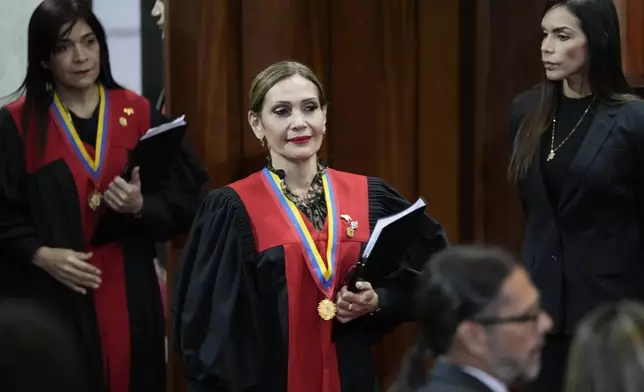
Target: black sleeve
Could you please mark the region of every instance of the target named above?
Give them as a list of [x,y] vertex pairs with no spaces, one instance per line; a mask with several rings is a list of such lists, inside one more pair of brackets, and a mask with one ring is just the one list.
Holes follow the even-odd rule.
[[173,339],[180,356],[184,371],[191,391],[219,391],[234,392],[249,391],[261,386],[264,358],[261,341],[257,308],[258,296],[253,277],[256,255],[250,219],[237,194],[231,188],[225,187],[213,192],[207,197],[198,212],[182,254],[175,278],[172,298],[174,330]]
[[[203,166],[192,150],[184,140],[179,152],[173,157],[169,167],[169,172],[163,181],[150,188],[142,181],[142,191],[144,199],[144,204],[141,214],[141,221],[146,232],[155,240],[162,241],[175,234],[187,232],[199,206],[207,191],[208,181],[208,176]],[[160,125],[169,120],[152,108],[150,123],[152,127]]]
[[[376,288],[380,304],[380,311],[372,317],[380,324],[380,333],[386,333],[402,323],[414,320],[413,309],[413,298],[417,279],[420,273],[433,254],[448,246],[448,241],[443,228],[438,222],[428,215],[424,215],[421,227],[416,236],[412,241],[406,253],[399,262],[395,270],[383,279],[385,283],[383,287]],[[370,177],[368,180],[370,227],[372,231],[378,219],[398,213],[411,205],[395,190],[381,179]]]
[[4,108],[0,110],[0,261],[26,263],[31,262],[33,256],[39,247],[35,227],[32,221],[25,191],[26,173],[22,142],[16,125],[8,109]]
[[639,217],[640,236],[644,242],[644,102],[640,101],[625,103],[621,109],[620,109],[616,118],[616,127],[621,128],[625,131],[624,134],[630,136],[629,141],[633,147],[632,152],[634,157],[632,171],[633,169],[635,184],[635,199]]

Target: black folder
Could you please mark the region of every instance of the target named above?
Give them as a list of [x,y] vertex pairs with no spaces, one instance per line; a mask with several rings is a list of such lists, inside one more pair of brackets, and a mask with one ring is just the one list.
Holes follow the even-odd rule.
[[[132,171],[137,165],[140,169],[141,180],[156,181],[163,177],[168,172],[168,165],[173,161],[174,155],[179,152],[186,130],[185,122],[178,122],[184,118],[174,119],[175,125],[168,129],[155,134],[150,137],[144,136],[137,144],[133,150],[128,152],[128,162],[126,168],[121,176],[127,181],[131,180]],[[166,127],[173,123],[164,124]]]
[[[170,167],[175,158],[176,154],[180,153],[182,143],[186,130],[185,123],[179,118],[175,124],[167,129],[157,133],[153,136],[141,138],[133,150],[128,151],[128,163],[121,176],[127,181],[131,180],[132,172],[135,167],[139,167],[142,185],[146,188],[155,188],[168,175]],[[118,213],[105,206],[100,207],[105,209],[95,229],[91,242],[93,246],[97,247],[113,241],[118,238],[123,238],[133,234],[127,230],[137,230],[136,226],[128,223],[133,217]]]
[[404,255],[411,243],[418,235],[426,206],[425,200],[421,197],[415,203],[399,213],[379,219],[374,227],[369,240],[362,254],[360,261],[353,266],[347,274],[343,284],[350,290],[354,292],[358,291],[354,284],[361,280],[368,280],[373,284],[378,284],[375,280],[383,277],[390,271],[394,270],[397,263]]

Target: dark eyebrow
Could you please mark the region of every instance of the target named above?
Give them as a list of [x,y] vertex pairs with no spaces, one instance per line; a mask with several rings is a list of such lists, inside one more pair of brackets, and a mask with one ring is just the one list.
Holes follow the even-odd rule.
[[560,27],[553,29],[553,32],[557,33],[562,32],[572,32],[574,31],[570,28],[565,26],[561,27]]
[[[79,39],[83,40],[90,37],[95,36],[95,33],[93,32],[89,32],[85,34]],[[65,43],[72,42],[72,40],[67,37],[63,38],[58,39],[58,43]]]
[[[563,26],[555,28],[552,30],[554,33],[569,32],[571,33],[574,32],[572,29],[566,26]],[[541,29],[545,31],[546,29],[543,25]]]
[[272,103],[271,106],[286,105],[290,106],[291,104],[291,102],[287,101],[276,101]]
[[[290,106],[293,104],[289,101],[275,101],[277,102],[273,102],[271,106],[286,105]],[[301,103],[309,103],[314,102],[312,103],[317,103],[318,98],[309,98],[302,100]]]

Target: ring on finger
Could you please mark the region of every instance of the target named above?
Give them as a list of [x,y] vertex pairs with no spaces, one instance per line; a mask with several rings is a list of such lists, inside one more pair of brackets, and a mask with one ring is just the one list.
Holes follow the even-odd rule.
[[354,304],[350,303],[349,302],[348,310],[351,311],[352,311],[352,305]]

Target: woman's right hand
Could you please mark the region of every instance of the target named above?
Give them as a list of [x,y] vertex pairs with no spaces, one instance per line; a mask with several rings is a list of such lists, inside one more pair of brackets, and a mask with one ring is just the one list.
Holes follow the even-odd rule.
[[67,249],[40,247],[34,256],[33,263],[47,272],[55,279],[73,290],[82,294],[86,294],[86,288],[90,288],[97,289],[101,283],[101,271],[88,262],[93,255],[90,253],[83,253]]

